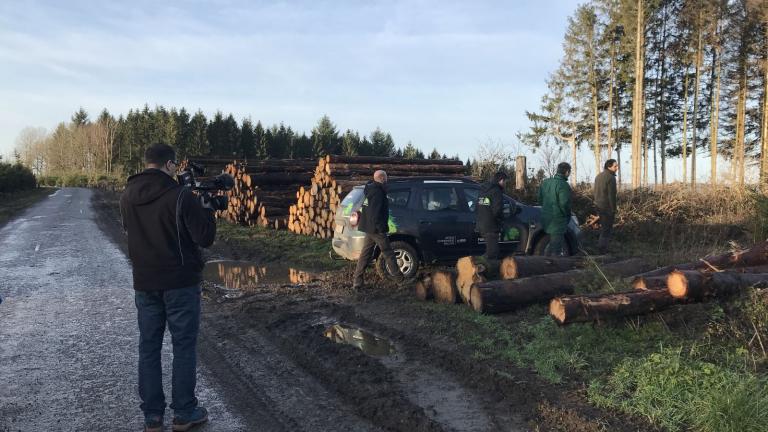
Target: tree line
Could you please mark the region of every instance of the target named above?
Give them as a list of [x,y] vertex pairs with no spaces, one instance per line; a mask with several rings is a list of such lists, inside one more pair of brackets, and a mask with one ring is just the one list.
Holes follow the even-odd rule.
[[36,173],[50,175],[75,172],[93,175],[112,174],[129,175],[143,170],[143,154],[146,147],[156,142],[165,142],[175,147],[179,158],[197,156],[255,160],[270,159],[315,158],[330,154],[372,156],[390,156],[406,158],[448,158],[435,149],[427,156],[410,142],[400,148],[396,146],[390,133],[377,128],[367,135],[348,129],[342,133],[328,116],[323,116],[309,134],[300,133],[282,123],[266,127],[259,121],[255,123],[248,117],[239,122],[230,114],[226,116],[218,110],[210,120],[200,110],[191,115],[185,108],[178,109],[159,106],[151,109],[146,105],[141,109],[130,110],[127,115],[115,117],[105,109],[93,120],[83,108],[75,112],[69,122],[60,122],[50,134],[41,128],[24,128],[17,139],[16,157]]
[[526,112],[532,126],[517,135],[526,144],[538,149],[550,141],[570,149],[574,163],[577,149],[585,145],[593,153],[596,172],[601,171],[604,160],[612,158],[620,159],[628,148],[631,165],[631,185],[635,187],[668,181],[668,158],[682,158],[682,180],[694,186],[699,172],[706,169],[713,185],[718,180],[718,157],[713,157],[709,167],[697,166],[697,155],[708,154],[729,160],[730,176],[734,182],[743,185],[746,166],[758,164],[761,183],[768,180],[768,0],[590,0],[577,8],[568,21],[560,64],[547,81],[548,89],[538,110]]

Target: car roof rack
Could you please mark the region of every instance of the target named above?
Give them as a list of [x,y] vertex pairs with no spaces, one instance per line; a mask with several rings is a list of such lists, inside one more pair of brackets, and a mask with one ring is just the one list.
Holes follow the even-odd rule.
[[467,183],[474,184],[478,182],[470,177],[461,177],[439,176],[414,176],[412,177],[390,177],[388,181],[391,182],[411,182],[434,183]]

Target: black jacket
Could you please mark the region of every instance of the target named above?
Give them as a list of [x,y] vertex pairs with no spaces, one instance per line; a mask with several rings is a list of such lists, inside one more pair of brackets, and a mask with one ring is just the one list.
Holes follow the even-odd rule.
[[617,203],[616,197],[617,193],[616,176],[612,171],[606,169],[596,177],[594,186],[595,202],[596,206],[602,211],[615,214]]
[[503,191],[501,187],[498,183],[485,183],[482,188],[478,197],[476,227],[476,231],[482,233],[493,233],[500,232],[504,222],[503,205]]
[[200,283],[204,264],[199,247],[208,247],[213,243],[216,231],[214,211],[203,208],[198,198],[187,188],[180,185],[172,178],[158,169],[148,169],[141,173],[130,177],[120,200],[120,209],[124,228],[128,235],[129,256],[133,266],[134,289],[140,291],[154,291],[188,287]]
[[364,189],[365,200],[362,207],[362,213],[359,225],[358,230],[366,233],[377,234],[387,234],[389,230],[388,225],[389,213],[388,200],[385,189],[383,184],[371,180]]

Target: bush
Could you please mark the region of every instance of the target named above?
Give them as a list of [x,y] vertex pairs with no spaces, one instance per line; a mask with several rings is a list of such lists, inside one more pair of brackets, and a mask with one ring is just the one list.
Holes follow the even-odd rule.
[[8,193],[37,188],[37,182],[35,177],[30,169],[20,164],[12,164],[0,162],[0,193]]
[[38,182],[39,186],[54,187],[58,186],[61,179],[57,176],[39,176],[38,178]]

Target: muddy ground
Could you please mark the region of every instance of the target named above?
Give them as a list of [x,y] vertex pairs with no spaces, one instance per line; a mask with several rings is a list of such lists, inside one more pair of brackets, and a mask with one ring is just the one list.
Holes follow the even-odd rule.
[[[455,324],[415,299],[409,286],[398,287],[376,280],[370,271],[371,286],[361,293],[349,290],[351,267],[317,274],[298,283],[266,281],[234,291],[206,281],[204,288],[205,303],[199,356],[220,389],[225,389],[222,397],[252,430],[370,430],[429,431],[626,431],[653,430],[646,422],[598,409],[587,404],[584,387],[578,383],[551,384],[530,370],[495,361],[478,359],[474,352],[463,347],[443,330]],[[114,195],[98,191],[93,200],[100,228],[125,252],[125,236],[121,233]],[[302,263],[279,263],[259,262],[259,256],[239,251],[219,240],[207,253],[210,260],[235,258],[250,260],[263,267],[293,265],[302,269]],[[325,336],[337,324],[354,328],[338,337],[354,340],[352,345],[337,343]],[[368,354],[357,348],[364,343],[376,353]],[[368,333],[362,336],[353,329],[363,329]],[[515,320],[514,313],[504,319]]]

